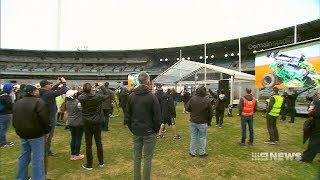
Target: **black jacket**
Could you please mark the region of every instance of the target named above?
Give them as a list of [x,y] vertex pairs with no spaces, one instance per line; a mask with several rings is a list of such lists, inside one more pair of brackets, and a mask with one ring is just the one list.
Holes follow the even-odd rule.
[[176,118],[176,113],[174,105],[174,103],[172,95],[167,93],[163,93],[161,101],[161,105],[162,117],[163,120],[174,118]]
[[141,136],[145,136],[150,135],[154,133],[157,133],[160,127],[161,118],[161,114],[160,107],[157,97],[153,94],[150,91],[146,85],[139,85],[134,91],[134,92],[129,95],[125,116],[125,121],[128,126],[130,130],[134,135]]
[[18,136],[25,139],[29,139],[38,138],[44,135],[45,134],[49,133],[50,129],[50,124],[49,117],[48,108],[44,101],[40,98],[28,95],[25,96],[25,97],[21,99],[16,102],[15,103],[13,107],[13,126]]
[[218,96],[218,100],[216,108],[216,110],[222,111],[225,110],[226,106],[227,108],[227,99],[225,94],[219,94]]
[[[110,89],[106,88],[107,94],[109,95],[107,99],[102,102],[102,109],[112,109],[113,107],[113,105],[112,104],[115,99],[115,95],[114,91],[113,91]],[[101,91],[99,91],[99,94],[103,94],[103,92]]]
[[213,117],[213,112],[210,100],[206,95],[205,89],[204,88],[204,92],[198,91],[197,90],[196,95],[192,96],[190,100],[188,102],[185,107],[186,111],[190,112],[190,121],[195,123],[200,124],[211,123],[212,115]]
[[286,107],[289,109],[295,108],[295,103],[298,96],[298,94],[292,94],[290,95],[285,92],[284,94],[286,101]]
[[82,116],[84,124],[84,125],[89,124],[97,124],[101,123],[103,119],[102,108],[102,102],[109,98],[110,94],[107,94],[107,92],[104,86],[103,87],[102,85],[101,90],[103,93],[104,94],[82,93],[78,98],[79,102],[80,100],[82,111]]

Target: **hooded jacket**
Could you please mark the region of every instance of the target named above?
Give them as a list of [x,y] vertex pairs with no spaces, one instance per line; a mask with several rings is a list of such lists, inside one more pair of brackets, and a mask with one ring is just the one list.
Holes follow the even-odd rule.
[[188,102],[185,107],[186,109],[186,111],[190,112],[190,121],[198,124],[202,124],[209,123],[210,125],[213,114],[213,112],[210,100],[206,95],[206,91],[205,87],[201,87],[196,90],[196,95],[192,96],[190,100]]
[[161,116],[160,106],[157,97],[151,93],[147,85],[142,84],[135,89],[129,96],[125,114],[125,121],[129,128],[132,133],[137,136],[147,136],[158,132],[159,128],[160,128]]
[[26,95],[25,97],[19,100],[14,104],[13,111],[13,127],[14,127],[17,134],[18,135],[22,138],[27,139],[31,139],[40,137],[50,132],[50,123],[48,114],[48,108],[43,100],[37,97],[32,96],[30,95]]
[[167,93],[163,93],[161,100],[161,108],[162,120],[170,119],[172,118],[176,118],[176,112],[175,110],[173,98],[171,94]]

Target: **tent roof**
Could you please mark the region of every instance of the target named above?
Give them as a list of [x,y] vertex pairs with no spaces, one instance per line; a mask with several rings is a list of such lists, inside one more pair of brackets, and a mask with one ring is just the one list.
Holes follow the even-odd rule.
[[206,64],[192,61],[184,60],[180,60],[175,64],[162,73],[154,79],[153,80],[154,83],[161,83],[166,84],[177,83],[204,69],[205,68],[215,71],[215,72],[224,73],[234,77],[234,79],[245,80],[253,81],[255,80],[255,76],[245,73],[225,68],[209,64]]

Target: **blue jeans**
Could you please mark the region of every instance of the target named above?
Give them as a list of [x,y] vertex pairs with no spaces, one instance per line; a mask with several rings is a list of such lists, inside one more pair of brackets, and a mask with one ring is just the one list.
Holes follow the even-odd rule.
[[28,166],[30,162],[30,161],[32,157],[32,177],[31,179],[39,180],[43,180],[45,175],[44,170],[44,161],[45,141],[44,137],[38,137],[40,138],[28,139],[22,139],[21,137],[20,146],[20,155],[18,159],[18,173],[16,179],[19,180],[26,180],[28,177]]
[[6,139],[6,134],[8,131],[10,126],[11,118],[11,114],[6,114],[4,115],[0,115],[0,146],[1,146],[7,143]]
[[108,131],[109,129],[109,125],[108,127],[109,123],[109,118],[112,112],[112,109],[103,109],[104,117],[104,119],[102,125],[102,131]]
[[48,145],[48,154],[54,153],[51,151],[51,144],[55,129],[56,123],[55,115],[49,115],[51,129],[49,133],[47,141]]
[[69,127],[71,134],[71,141],[70,145],[71,149],[71,155],[77,155],[77,157],[80,153],[81,141],[83,136],[83,132],[84,132],[83,126],[69,126]]
[[139,136],[133,135],[134,151],[134,180],[140,180],[141,178],[141,166],[142,152],[142,148],[144,151],[144,162],[143,179],[145,180],[149,180],[151,176],[152,159],[154,150],[156,143],[157,137],[156,139],[156,134],[152,134],[148,136]]
[[206,138],[208,125],[207,123],[203,124],[198,124],[191,122],[190,125],[190,133],[191,137],[190,148],[190,154],[195,155],[196,155],[196,143],[198,135],[199,135],[200,143],[199,151],[199,155],[203,155],[206,154]]
[[254,136],[253,125],[253,116],[241,116],[241,122],[242,134],[241,143],[245,143],[246,137],[246,126],[248,123],[249,131],[249,142],[253,143]]

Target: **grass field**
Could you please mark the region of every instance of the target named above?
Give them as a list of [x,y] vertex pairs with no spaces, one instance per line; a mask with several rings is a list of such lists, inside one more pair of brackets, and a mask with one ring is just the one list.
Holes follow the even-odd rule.
[[[296,118],[296,123],[292,125],[286,122],[278,122],[280,141],[279,145],[267,145],[263,143],[268,137],[265,120],[260,113],[256,114],[254,120],[254,127],[255,135],[254,146],[238,146],[241,134],[240,121],[238,116],[230,117],[226,117],[224,125],[222,129],[213,126],[208,129],[207,144],[207,152],[209,156],[205,158],[196,157],[192,158],[188,155],[190,139],[189,130],[189,114],[182,113],[182,105],[180,102],[177,108],[177,131],[181,135],[181,139],[177,141],[173,140],[170,128],[167,128],[164,138],[158,140],[153,160],[152,175],[152,179],[159,179],[163,180],[170,179],[253,179],[316,179],[317,172],[319,166],[318,157],[311,165],[294,160],[290,161],[252,161],[252,153],[267,152],[303,152],[307,145],[302,145],[302,126],[304,119],[300,117]],[[93,171],[84,170],[81,165],[86,162],[85,159],[77,161],[69,161],[70,151],[69,145],[70,141],[70,132],[62,127],[57,127],[53,141],[53,151],[58,155],[49,158],[49,168],[48,177],[52,179],[75,179],[79,180],[88,179],[133,179],[133,148],[131,134],[128,129],[123,127],[123,113],[116,110],[115,113],[120,115],[110,119],[110,132],[102,132],[102,136],[104,151],[105,167],[101,168],[98,165],[95,145],[93,145],[94,159]],[[16,174],[17,166],[17,160],[19,153],[19,139],[12,127],[7,136],[7,140],[14,141],[15,146],[8,148],[0,148],[0,179],[5,180],[14,179]],[[85,155],[84,137],[81,152]]]

